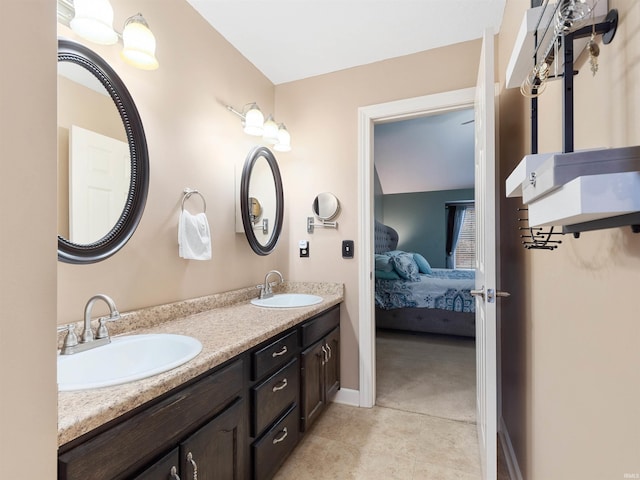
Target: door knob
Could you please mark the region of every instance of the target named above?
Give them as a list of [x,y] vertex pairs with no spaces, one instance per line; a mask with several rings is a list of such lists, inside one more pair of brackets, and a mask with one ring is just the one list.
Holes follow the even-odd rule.
[[[497,291],[494,289],[486,289],[486,301],[489,303],[494,303],[497,296],[498,297],[509,297],[511,293],[504,291]],[[469,291],[472,296],[477,296],[481,297],[485,300],[485,287],[483,286],[479,289]]]

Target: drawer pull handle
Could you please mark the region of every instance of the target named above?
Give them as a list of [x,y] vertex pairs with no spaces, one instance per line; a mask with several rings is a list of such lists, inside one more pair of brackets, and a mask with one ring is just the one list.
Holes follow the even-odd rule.
[[187,457],[187,461],[190,462],[193,468],[193,480],[197,480],[197,465],[193,458],[193,456],[191,452],[188,452]]
[[332,351],[329,345],[330,344],[326,344],[326,347],[328,351],[328,360],[332,358]]
[[278,352],[274,352],[272,353],[272,357],[275,358],[279,356],[281,356],[287,353],[288,350],[286,345],[282,347],[282,349]]
[[278,391],[282,390],[287,387],[288,383],[287,378],[284,378],[284,379],[272,388],[272,390],[274,393]]
[[282,435],[279,437],[274,438],[272,442],[274,445],[281,442],[286,438],[288,434],[287,427],[283,427],[285,428],[282,431]]
[[175,466],[172,466],[170,472],[171,480],[180,480],[179,476],[177,474],[177,470]]
[[325,365],[328,361],[328,353],[326,349],[326,345],[322,345],[321,347],[322,353],[323,351],[322,365]]

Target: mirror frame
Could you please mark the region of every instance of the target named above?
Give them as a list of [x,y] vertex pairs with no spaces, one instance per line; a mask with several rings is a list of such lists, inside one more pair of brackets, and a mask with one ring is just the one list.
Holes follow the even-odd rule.
[[[284,199],[282,181],[278,165],[274,155],[267,147],[261,146],[256,146],[249,153],[245,161],[244,167],[242,172],[240,194],[241,216],[246,237],[251,247],[255,253],[262,256],[267,255],[273,251],[280,237],[282,229],[284,213]],[[263,245],[257,240],[249,214],[249,190],[252,170],[256,162],[260,157],[265,158],[271,169],[275,185],[276,201],[276,207],[275,220],[273,223],[273,232],[267,244]]]
[[102,238],[90,244],[78,244],[58,235],[58,260],[66,263],[79,264],[87,264],[101,261],[114,254],[124,246],[133,234],[139,224],[146,202],[149,184],[149,160],[146,139],[141,119],[134,102],[124,83],[108,63],[96,53],[83,45],[64,38],[58,38],[58,62],[65,61],[74,63],[86,69],[96,77],[105,88],[116,106],[125,130],[129,146],[131,169],[130,187],[122,213],[112,229]]

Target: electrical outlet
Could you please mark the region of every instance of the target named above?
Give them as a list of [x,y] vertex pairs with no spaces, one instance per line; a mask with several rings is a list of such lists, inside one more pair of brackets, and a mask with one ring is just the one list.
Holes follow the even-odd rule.
[[299,255],[302,259],[303,258],[309,257],[309,242],[306,240],[300,240],[299,243]]

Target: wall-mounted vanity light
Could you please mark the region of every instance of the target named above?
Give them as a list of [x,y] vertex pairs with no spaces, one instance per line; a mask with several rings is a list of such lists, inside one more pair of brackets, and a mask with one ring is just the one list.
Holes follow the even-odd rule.
[[121,54],[122,59],[134,67],[146,70],[153,70],[158,68],[159,64],[155,56],[156,42],[155,38],[143,16],[139,13],[128,18],[125,22],[122,34],[120,34],[113,29],[113,22],[114,12],[109,0],[61,0],[57,0],[57,14],[59,22],[70,27],[72,31],[85,40],[102,45],[112,45],[118,43],[119,38],[122,37],[123,47]]
[[291,150],[291,138],[289,133],[283,123],[278,124],[270,113],[265,122],[263,113],[255,102],[246,104],[240,112],[229,105],[225,105],[227,109],[241,118],[244,132],[250,135],[261,136],[264,142],[273,146],[274,151],[287,152]]

